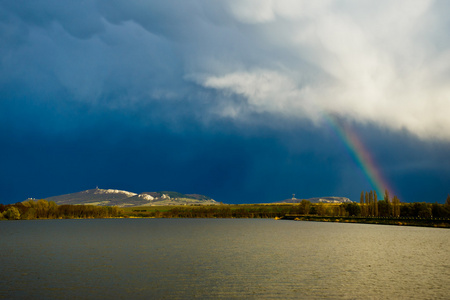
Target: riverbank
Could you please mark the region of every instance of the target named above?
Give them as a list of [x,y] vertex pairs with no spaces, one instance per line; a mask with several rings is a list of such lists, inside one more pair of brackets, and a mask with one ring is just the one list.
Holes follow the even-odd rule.
[[322,216],[300,215],[287,214],[283,217],[279,219],[284,220],[305,221],[328,222],[356,223],[387,225],[408,226],[433,227],[442,228],[450,228],[450,219],[438,218],[404,218],[400,217],[396,218],[380,217],[333,217]]

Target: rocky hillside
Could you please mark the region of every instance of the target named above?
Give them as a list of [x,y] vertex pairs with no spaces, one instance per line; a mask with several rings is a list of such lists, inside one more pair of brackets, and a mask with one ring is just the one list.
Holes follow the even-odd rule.
[[311,202],[312,203],[351,203],[354,202],[349,199],[350,198],[342,197],[337,197],[331,196],[333,197],[318,197],[306,199],[302,199],[292,198],[277,202],[278,203],[299,203],[303,200],[307,200]]
[[167,191],[153,192],[147,192],[139,194],[126,191],[111,189],[99,189],[97,188],[89,190],[47,198],[46,200],[54,202],[59,205],[66,204],[78,205],[83,204],[87,205],[110,206],[126,207],[137,206],[148,206],[171,205],[214,205],[219,203],[207,196],[196,194],[184,194],[176,192]]

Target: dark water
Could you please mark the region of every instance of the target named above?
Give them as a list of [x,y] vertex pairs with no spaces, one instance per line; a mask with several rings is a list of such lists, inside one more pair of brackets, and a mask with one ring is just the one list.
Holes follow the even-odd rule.
[[444,229],[355,224],[279,221],[267,219],[106,219],[102,220],[69,220],[5,221],[0,223],[0,298],[102,299],[190,299],[194,298],[295,299],[450,299],[450,230]]

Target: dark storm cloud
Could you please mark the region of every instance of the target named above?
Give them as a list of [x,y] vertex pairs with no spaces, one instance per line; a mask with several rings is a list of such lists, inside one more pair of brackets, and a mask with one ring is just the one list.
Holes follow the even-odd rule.
[[[2,132],[2,136],[9,141],[2,150],[4,159],[2,174],[2,201],[18,201],[25,197],[45,197],[92,188],[97,185],[101,187],[111,187],[138,192],[162,190],[177,190],[187,193],[202,193],[213,196],[216,200],[231,203],[276,201],[293,193],[314,196],[317,190],[330,194],[339,183],[330,173],[337,172],[337,168],[332,166],[316,168],[317,164],[323,164],[326,159],[326,154],[311,150],[321,141],[308,138],[309,146],[297,146],[303,149],[302,153],[290,152],[273,132],[250,137],[240,137],[236,132],[218,133],[191,132],[190,135],[173,133],[162,128],[144,129],[134,125],[132,120],[126,120],[122,117],[110,116],[107,121],[100,121],[90,130],[83,130],[81,135],[63,136],[47,135],[25,132],[19,136],[14,132]],[[95,116],[98,121],[107,116]]]
[[137,192],[168,189],[207,194],[224,202],[276,201],[295,193],[300,197],[339,195],[358,200],[360,189],[372,189],[342,142],[323,124],[322,115],[336,114],[355,128],[387,178],[411,201],[424,199],[427,190],[434,190],[428,201],[442,201],[450,171],[448,159],[450,123],[449,118],[449,49],[447,6],[443,1],[365,1],[361,4],[344,1],[154,1],[8,1],[0,2],[0,117],[2,148],[1,201],[21,201],[26,196],[41,197],[88,188],[97,185]]
[[[153,101],[185,101],[190,98],[194,112],[200,107],[209,116],[248,119],[250,113],[271,113],[320,122],[321,114],[333,114],[353,120],[360,124],[368,123],[398,131],[406,130],[422,139],[448,139],[450,124],[444,111],[448,110],[448,53],[449,39],[442,34],[449,26],[438,2],[420,0],[394,3],[372,1],[356,4],[345,1],[323,1],[312,4],[307,1],[260,1],[256,7],[253,1],[166,1],[160,2],[118,1],[66,2],[57,1],[3,2],[2,7],[5,45],[2,66],[9,78],[20,78],[34,91],[43,93],[42,88],[62,88],[67,90],[74,100],[103,105],[107,108],[134,109]],[[234,94],[244,101],[237,103],[228,99]]]

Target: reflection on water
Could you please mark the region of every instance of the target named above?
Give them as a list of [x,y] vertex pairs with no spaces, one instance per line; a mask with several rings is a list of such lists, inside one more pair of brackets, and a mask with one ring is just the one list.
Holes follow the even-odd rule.
[[446,229],[355,224],[279,221],[267,219],[107,219],[103,220],[49,220],[0,222],[0,298],[142,298],[188,299],[193,298],[247,298],[313,299],[317,298],[360,299],[447,299],[450,294],[450,231]]

